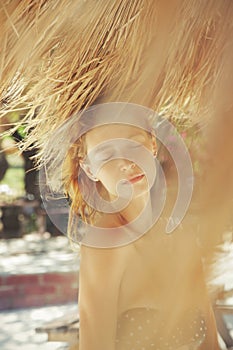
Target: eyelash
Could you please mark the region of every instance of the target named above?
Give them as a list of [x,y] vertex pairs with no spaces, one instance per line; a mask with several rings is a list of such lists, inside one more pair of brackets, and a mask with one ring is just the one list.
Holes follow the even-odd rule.
[[107,155],[99,155],[97,158],[97,160],[101,161],[105,161],[111,159],[112,155],[113,154],[109,154]]
[[[110,153],[105,156],[103,153],[103,155],[99,155],[98,158],[100,160],[108,160],[115,155],[112,153]],[[135,145],[131,145],[131,148],[140,148],[144,145],[142,143],[138,143]]]
[[[99,154],[96,158],[97,161],[101,161],[104,162],[109,160],[115,155],[112,153],[110,153],[105,156],[104,154]],[[141,141],[143,142],[132,140],[136,142],[136,144],[131,146],[133,149],[137,149],[143,147],[145,142],[145,140]]]

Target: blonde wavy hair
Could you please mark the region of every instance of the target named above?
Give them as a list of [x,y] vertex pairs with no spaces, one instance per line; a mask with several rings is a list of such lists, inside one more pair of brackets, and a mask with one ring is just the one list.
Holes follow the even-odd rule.
[[69,149],[64,161],[63,168],[63,181],[62,185],[64,189],[64,192],[69,199],[70,205],[69,220],[67,230],[67,234],[73,247],[78,247],[77,232],[77,228],[79,225],[79,221],[80,219],[87,223],[93,222],[93,219],[96,212],[83,198],[82,192],[80,190],[80,183],[84,186],[86,194],[90,196],[89,189],[90,180],[85,175],[80,178],[80,162],[86,154],[85,139],[85,135],[77,140]]

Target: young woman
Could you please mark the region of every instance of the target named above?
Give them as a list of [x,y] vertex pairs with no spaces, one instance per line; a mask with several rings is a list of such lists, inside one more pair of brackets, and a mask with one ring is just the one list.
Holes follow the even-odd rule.
[[[3,29],[0,34],[4,45],[1,57],[1,74],[3,78],[1,82],[1,114],[5,114],[23,105],[31,109],[24,121],[31,132],[25,147],[34,144],[43,151],[47,141],[61,122],[70,117],[74,109],[80,110],[84,106],[89,106],[99,97],[107,92],[106,100],[121,100],[134,101],[154,108],[160,111],[165,109],[167,117],[176,111],[181,116],[185,110],[191,111],[194,117],[201,116],[201,120],[216,120],[215,133],[209,136],[209,154],[214,160],[214,167],[205,163],[206,187],[203,195],[207,210],[200,220],[207,226],[202,230],[208,237],[207,242],[214,241],[218,230],[222,230],[232,207],[232,92],[232,29],[233,2],[229,0],[197,2],[191,0],[170,2],[166,1],[153,1],[104,0],[100,1],[56,1],[56,7],[53,1],[33,2],[29,1],[17,2],[3,1],[0,14]],[[187,288],[187,276],[191,276],[188,291],[185,295],[190,295],[203,283],[202,272],[198,273],[198,278],[194,280],[195,270],[189,266],[200,266],[200,259],[193,265],[184,259],[184,255],[196,256],[195,244],[188,243],[180,228],[169,237],[162,235],[160,240],[171,246],[172,252],[163,267],[159,264],[156,271],[164,270],[169,260],[171,269],[160,282],[157,276],[156,285],[166,301],[171,300],[173,313],[175,316],[174,305],[180,310],[177,295],[181,295],[171,282],[177,275],[177,285]],[[88,208],[79,201],[78,189],[75,182],[77,174],[71,167],[72,177],[67,185],[73,208],[84,214]],[[149,229],[147,233],[131,244],[112,249],[110,253],[122,252],[131,247],[149,239]],[[88,256],[102,252],[101,248],[96,249],[92,246],[82,246],[82,266],[89,266],[85,260],[85,251],[91,252]],[[173,277],[174,255],[185,271],[183,275],[176,269]],[[158,243],[154,252],[155,257],[164,256]],[[85,348],[85,332],[81,325],[81,346]],[[93,303],[102,309],[98,316],[104,317],[102,303]],[[198,305],[210,305],[204,301],[204,291]],[[97,188],[105,185],[97,176]],[[97,297],[105,298],[106,294],[92,292]],[[106,326],[100,319],[98,331]],[[166,331],[172,328],[166,317]],[[184,232],[189,232],[190,226],[186,227],[183,221]],[[176,246],[185,250],[181,257],[180,250],[175,250]],[[154,232],[159,232],[164,230],[154,226]],[[96,316],[93,311],[93,323],[96,327]],[[80,292],[80,304],[85,305]],[[171,291],[168,299],[164,290]],[[215,340],[215,333],[210,326],[210,330]],[[139,272],[135,264],[135,277]],[[105,246],[103,252],[105,256],[108,251]],[[96,340],[101,339],[100,331]],[[89,322],[86,329],[91,329]],[[35,109],[39,113],[35,117]],[[122,277],[122,287],[124,278],[126,273]],[[111,270],[113,274],[115,264]],[[224,154],[224,167],[222,162]],[[118,219],[123,217],[119,214]]]
[[[156,139],[156,133],[150,120],[150,110],[133,104],[110,103],[94,107],[87,111],[74,123],[66,123],[55,136],[70,141],[62,147],[60,152],[64,155],[66,147],[68,151],[62,166],[62,174],[63,184],[71,200],[70,227],[70,235],[73,240],[77,239],[76,232],[81,240],[80,249],[79,301],[80,321],[80,350],[99,350],[198,349],[218,349],[217,335],[214,318],[205,283],[200,251],[195,228],[190,225],[187,218],[173,230],[171,234],[166,234],[167,219],[174,201],[174,190],[170,188],[176,181],[170,181],[165,204],[164,179],[156,157],[159,143]],[[52,148],[55,143],[51,140]]]

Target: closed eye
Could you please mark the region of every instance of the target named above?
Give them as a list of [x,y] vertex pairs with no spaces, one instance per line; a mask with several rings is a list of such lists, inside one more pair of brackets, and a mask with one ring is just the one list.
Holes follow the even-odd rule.
[[96,162],[97,161],[105,161],[109,160],[113,157],[113,153],[108,151],[109,152],[100,152],[95,155]]

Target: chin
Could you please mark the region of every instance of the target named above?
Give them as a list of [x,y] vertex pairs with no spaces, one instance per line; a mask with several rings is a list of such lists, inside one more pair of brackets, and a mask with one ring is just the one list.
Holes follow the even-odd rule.
[[143,196],[150,193],[149,188],[148,190],[148,186],[145,187],[147,188],[140,188],[134,189],[134,192],[132,198],[140,198],[138,197]]

